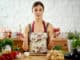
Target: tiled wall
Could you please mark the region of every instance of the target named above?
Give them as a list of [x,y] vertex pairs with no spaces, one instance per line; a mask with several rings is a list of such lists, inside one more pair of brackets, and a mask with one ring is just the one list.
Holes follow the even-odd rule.
[[[80,0],[41,0],[44,4],[45,5],[44,20],[48,21],[49,22],[54,26],[56,27],[60,27],[62,32],[65,32],[77,30],[80,31]],[[33,17],[34,19],[32,12],[32,10],[31,10],[33,2],[37,0],[0,0],[0,27],[1,29],[5,28],[10,29],[13,31],[19,31],[19,24],[21,24],[22,31],[23,29],[24,31],[24,27],[33,20],[34,20]]]

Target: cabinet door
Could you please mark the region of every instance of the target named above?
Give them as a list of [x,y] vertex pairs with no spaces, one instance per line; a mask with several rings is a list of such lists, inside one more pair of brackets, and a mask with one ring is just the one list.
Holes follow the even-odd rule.
[[64,51],[68,51],[68,48],[67,39],[56,39],[51,41],[49,47],[48,45],[49,49],[50,49],[56,46],[56,45],[60,45]]

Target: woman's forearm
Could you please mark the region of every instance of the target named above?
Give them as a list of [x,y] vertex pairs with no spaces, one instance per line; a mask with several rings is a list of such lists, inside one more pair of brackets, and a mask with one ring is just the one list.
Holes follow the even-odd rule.
[[23,45],[23,50],[26,51],[29,49],[28,46],[28,38],[24,38]]

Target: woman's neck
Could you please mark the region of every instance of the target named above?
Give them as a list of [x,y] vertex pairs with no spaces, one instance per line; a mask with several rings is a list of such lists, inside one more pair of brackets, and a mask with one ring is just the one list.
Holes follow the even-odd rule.
[[42,18],[40,19],[35,19],[35,22],[38,23],[42,23],[43,19]]

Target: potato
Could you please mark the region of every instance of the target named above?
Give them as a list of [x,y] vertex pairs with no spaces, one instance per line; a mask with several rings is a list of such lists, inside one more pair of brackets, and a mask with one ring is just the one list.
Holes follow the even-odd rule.
[[52,50],[50,51],[49,51],[47,55],[47,59],[56,60],[64,60],[64,55],[62,51],[60,50]]

